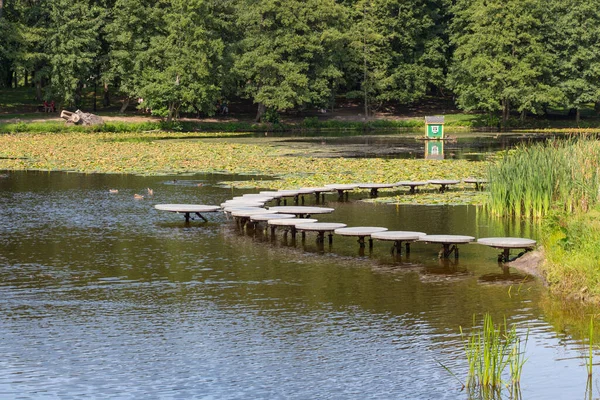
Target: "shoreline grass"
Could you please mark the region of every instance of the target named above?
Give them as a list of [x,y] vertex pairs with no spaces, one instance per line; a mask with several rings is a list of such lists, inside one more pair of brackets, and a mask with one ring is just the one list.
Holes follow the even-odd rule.
[[489,176],[489,196],[487,206],[492,213],[499,216],[536,219],[542,222],[541,244],[544,248],[546,257],[541,271],[553,292],[571,299],[600,303],[600,245],[600,160],[600,142],[592,137],[585,136],[562,141],[556,141],[524,147],[506,153],[504,157],[490,167]]

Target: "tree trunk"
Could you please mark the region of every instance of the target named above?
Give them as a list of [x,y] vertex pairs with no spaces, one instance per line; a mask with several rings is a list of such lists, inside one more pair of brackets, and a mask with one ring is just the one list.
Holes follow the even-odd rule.
[[526,110],[522,110],[521,113],[521,117],[520,115],[521,122],[525,122],[526,116]]
[[578,126],[580,122],[580,109],[578,106],[576,109],[576,114],[575,119]]
[[598,102],[595,102],[594,107],[594,111],[595,109],[596,114],[600,114],[600,101],[596,101]]
[[95,78],[94,80],[94,84],[93,101],[93,111],[96,112],[97,110],[97,78]]
[[103,105],[103,107],[109,107],[110,105],[110,99],[109,86],[107,82],[105,82],[104,85]]
[[122,107],[121,105],[120,113],[124,113],[128,107],[130,103],[130,99],[128,96],[123,102]]
[[258,107],[257,114],[255,120],[255,122],[260,122],[262,118],[266,111],[266,107],[264,104],[260,103],[259,102]]
[[510,103],[508,99],[503,99],[502,102],[502,128],[505,128],[507,124],[509,118],[510,112]]
[[175,107],[175,103],[173,102],[171,102],[169,103],[167,121],[165,122],[169,123],[172,122],[174,115]]
[[24,87],[28,87],[29,83],[28,78],[29,76],[28,71],[25,71],[24,74]]
[[38,101],[42,101],[42,87],[41,80],[39,80],[35,82],[36,96],[36,100]]

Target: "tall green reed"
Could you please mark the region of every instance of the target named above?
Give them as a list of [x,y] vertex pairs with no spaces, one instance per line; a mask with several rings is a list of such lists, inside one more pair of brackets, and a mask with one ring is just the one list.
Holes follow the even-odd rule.
[[529,217],[537,219],[547,214],[552,207],[558,207],[568,212],[586,211],[600,201],[600,142],[589,138],[556,140],[547,143],[519,147],[513,151],[507,152],[502,159],[491,165],[489,171],[489,196],[487,205],[492,213],[501,216]]
[[[467,338],[461,328],[467,361],[469,366],[466,383],[466,387],[472,392],[474,390],[478,391],[487,398],[491,395],[499,394],[503,387],[510,387],[512,392],[518,392],[523,367],[526,361],[524,354],[528,334],[524,341],[518,336],[515,325],[508,327],[506,322],[495,327],[490,313],[484,315],[483,327],[471,331]],[[503,376],[508,366],[510,378],[507,382]]]

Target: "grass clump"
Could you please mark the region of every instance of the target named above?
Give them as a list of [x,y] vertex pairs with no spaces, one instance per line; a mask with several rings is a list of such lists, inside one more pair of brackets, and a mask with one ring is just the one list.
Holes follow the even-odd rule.
[[[466,383],[466,387],[472,392],[478,392],[484,398],[488,398],[492,395],[499,395],[504,387],[509,387],[513,391],[519,387],[523,367],[526,360],[524,354],[527,338],[522,342],[518,335],[514,324],[509,328],[505,320],[503,324],[495,325],[490,314],[486,313],[484,317],[483,325],[480,329],[474,328],[467,338],[462,330],[461,331],[465,345],[465,352],[469,367]],[[508,368],[509,380],[505,380],[505,372]]]

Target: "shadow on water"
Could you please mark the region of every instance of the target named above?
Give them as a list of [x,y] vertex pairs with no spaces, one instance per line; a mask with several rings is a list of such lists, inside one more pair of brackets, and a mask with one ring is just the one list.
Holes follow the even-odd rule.
[[[544,287],[514,271],[500,270],[495,250],[475,244],[461,246],[459,260],[439,261],[437,246],[418,242],[399,258],[390,253],[390,243],[374,241],[373,249],[360,249],[355,238],[335,236],[332,244],[318,245],[313,235],[295,242],[279,233],[273,238],[259,232],[241,231],[221,214],[208,214],[209,223],[194,221],[186,225],[181,215],[159,212],[153,206],[160,203],[191,203],[218,204],[245,191],[218,187],[218,181],[240,179],[236,176],[208,175],[168,177],[32,172],[3,172],[0,181],[0,320],[1,331],[0,394],[4,397],[80,397],[91,393],[133,397],[298,398],[373,398],[449,399],[466,398],[455,379],[439,366],[439,361],[461,377],[466,375],[466,361],[458,327],[472,327],[473,316],[489,311],[497,321],[505,318],[529,333],[536,350],[530,354],[522,376],[524,398],[575,398],[584,393],[586,374],[579,357],[580,342],[548,323],[543,303]],[[476,236],[536,236],[535,226],[492,220],[474,206],[395,206],[360,202],[367,194],[351,194],[350,201],[338,202],[333,194],[325,200],[336,212],[318,217],[321,222],[343,222],[351,226],[382,226],[393,229]],[[553,379],[559,369],[562,380]]]

